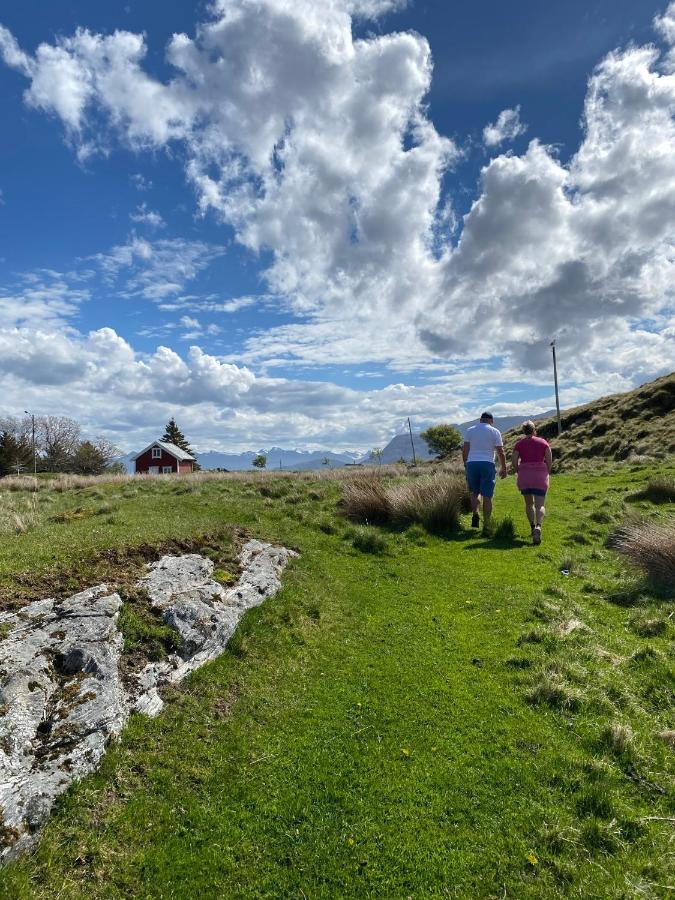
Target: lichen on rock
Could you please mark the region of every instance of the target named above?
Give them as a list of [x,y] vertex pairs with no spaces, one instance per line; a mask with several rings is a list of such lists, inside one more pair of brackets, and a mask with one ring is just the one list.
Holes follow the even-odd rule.
[[236,586],[228,588],[213,579],[213,562],[198,555],[166,556],[147,567],[148,571],[138,584],[147,594],[152,605],[180,636],[180,651],[161,663],[152,663],[123,680],[119,670],[124,641],[117,625],[122,599],[102,584],[60,601],[49,599],[37,601],[15,613],[0,614],[0,775],[0,862],[10,860],[32,845],[49,816],[54,801],[74,781],[97,769],[109,740],[119,734],[132,711],[155,715],[162,709],[161,686],[180,681],[192,671],[222,653],[244,612],[279,591],[281,572],[294,552],[257,541],[249,541],[242,549],[242,574]]

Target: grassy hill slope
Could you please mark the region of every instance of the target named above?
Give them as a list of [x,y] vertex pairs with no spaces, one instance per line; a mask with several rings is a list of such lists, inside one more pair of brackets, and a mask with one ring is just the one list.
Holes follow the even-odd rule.
[[[664,458],[675,452],[675,372],[626,393],[606,396],[590,403],[564,411],[562,415],[563,434],[558,438],[556,418],[550,418],[538,423],[538,434],[550,441],[558,469],[568,468],[581,460],[601,459],[619,461],[632,456],[645,456]],[[505,433],[505,443],[509,448],[522,436],[519,428]]]
[[[30,569],[39,590],[60,571],[99,577],[111,547],[143,547],[142,560],[154,544],[220,530],[224,544],[205,551],[230,554],[232,523],[301,551],[285,573],[282,593],[247,614],[228,651],[169,694],[165,711],[156,720],[135,716],[118,744],[111,747],[98,774],[79,783],[62,799],[34,854],[0,871],[0,898],[251,897],[455,897],[459,898],[662,897],[671,881],[674,754],[663,736],[673,724],[672,600],[640,585],[605,544],[607,534],[632,506],[659,518],[668,510],[633,498],[652,468],[622,464],[602,473],[565,473],[554,479],[543,546],[533,548],[513,479],[497,485],[496,516],[513,515],[517,532],[487,539],[468,527],[442,537],[420,529],[354,528],[336,514],[340,482],[267,475],[246,479],[159,479],[38,492],[30,530],[3,534],[0,544],[0,586],[28,588],[20,573]],[[357,536],[366,530],[380,535],[379,554],[361,552]],[[144,638],[123,616],[125,645]],[[2,504],[18,504],[19,498],[2,494]]]

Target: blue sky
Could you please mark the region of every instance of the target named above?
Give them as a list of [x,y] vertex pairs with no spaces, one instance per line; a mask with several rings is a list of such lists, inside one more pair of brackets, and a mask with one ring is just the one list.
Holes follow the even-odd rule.
[[675,6],[633,0],[459,4],[382,0],[331,0],[323,17],[308,0],[222,0],[212,6],[173,2],[48,4],[29,1],[2,11],[0,83],[0,231],[0,415],[30,410],[74,416],[93,434],[105,434],[126,449],[145,443],[174,414],[200,449],[242,449],[272,444],[343,449],[377,445],[397,431],[409,414],[417,425],[468,418],[487,403],[500,413],[527,413],[552,407],[547,342],[559,340],[564,403],[572,404],[655,377],[673,368],[673,226],[675,167],[673,143]]

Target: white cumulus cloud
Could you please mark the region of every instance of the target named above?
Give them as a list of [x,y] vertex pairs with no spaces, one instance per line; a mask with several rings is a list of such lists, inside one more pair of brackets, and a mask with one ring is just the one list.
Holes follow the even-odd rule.
[[500,112],[496,121],[486,126],[483,131],[483,138],[484,142],[487,147],[494,147],[506,141],[512,141],[523,134],[527,131],[527,125],[521,122],[520,117],[520,105],[512,109],[505,109]]
[[[502,376],[536,378],[548,365],[548,341],[557,336],[564,377],[599,387],[649,377],[672,367],[674,338],[672,317],[675,276],[675,74],[672,49],[630,45],[602,59],[588,82],[581,142],[567,160],[534,138],[524,153],[496,155],[483,169],[475,200],[458,227],[443,187],[460,155],[455,143],[437,132],[425,106],[433,69],[429,43],[417,33],[392,33],[353,39],[352,17],[381,15],[398,5],[387,0],[221,0],[192,36],[174,34],[165,52],[173,77],[161,82],[144,69],[145,37],[120,30],[105,36],[81,30],[27,54],[6,29],[0,31],[0,49],[6,62],[28,78],[27,103],[58,116],[82,152],[118,140],[136,149],[181,147],[199,211],[213,211],[251,252],[268,251],[272,261],[264,275],[268,290],[298,318],[289,324],[251,335],[243,356],[218,365],[279,365],[379,361],[403,370],[502,357]],[[171,243],[135,237],[97,260],[113,279],[125,274],[127,293],[177,303],[186,283],[217,251],[198,242]],[[517,107],[505,110],[485,131],[485,143],[494,148],[523,130]],[[675,39],[675,3],[654,21],[660,37],[671,47]],[[192,356],[186,364],[206,385],[208,364]]]

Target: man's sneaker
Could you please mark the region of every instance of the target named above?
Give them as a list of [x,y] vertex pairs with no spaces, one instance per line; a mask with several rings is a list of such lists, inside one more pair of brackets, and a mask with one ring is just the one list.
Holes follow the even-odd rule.
[[542,530],[540,524],[534,527],[532,534],[533,544],[537,545],[541,544],[541,534]]
[[473,528],[478,528],[480,524],[479,514],[476,512],[472,514],[471,527]]

